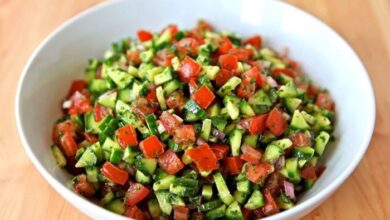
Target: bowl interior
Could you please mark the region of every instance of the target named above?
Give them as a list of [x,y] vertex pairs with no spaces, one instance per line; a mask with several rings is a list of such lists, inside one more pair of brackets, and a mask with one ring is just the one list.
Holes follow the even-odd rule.
[[[26,67],[19,89],[17,98],[17,120],[22,139],[30,156],[41,172],[58,191],[70,200],[74,200],[76,196],[64,189],[69,178],[62,170],[57,167],[49,149],[51,142],[51,131],[53,123],[61,114],[60,110],[61,102],[72,80],[81,77],[90,57],[100,57],[113,41],[129,36],[135,37],[136,31],[141,28],[157,31],[171,23],[178,24],[180,28],[191,28],[199,18],[207,19],[219,30],[231,30],[242,36],[260,33],[265,40],[265,44],[279,50],[288,46],[290,57],[300,62],[306,74],[318,85],[329,90],[336,103],[337,111],[336,141],[326,151],[324,159],[327,169],[311,190],[304,194],[296,208],[275,216],[300,216],[314,207],[316,203],[326,198],[351,173],[363,154],[371,136],[375,114],[374,100],[371,86],[365,70],[358,58],[346,43],[333,31],[313,17],[288,5],[277,1],[233,0],[226,4],[224,0],[210,1],[205,0],[195,1],[161,1],[143,0],[142,2],[128,1],[116,1],[100,5],[65,24],[47,39],[36,51]],[[98,212],[107,218],[114,216],[100,209]],[[91,209],[92,204],[85,209]]]

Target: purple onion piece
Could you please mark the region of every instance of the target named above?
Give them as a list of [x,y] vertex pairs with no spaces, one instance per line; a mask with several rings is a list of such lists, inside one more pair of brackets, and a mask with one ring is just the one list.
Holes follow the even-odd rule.
[[284,181],[284,190],[287,196],[292,199],[295,200],[294,184],[288,181]]
[[224,132],[223,134],[223,132],[218,130],[214,128],[213,127],[212,134],[212,135],[216,136],[218,139],[223,140],[225,137],[226,136]]
[[199,137],[196,141],[197,146],[198,145],[202,145],[207,143],[207,142],[203,140],[203,139]]
[[285,158],[284,156],[280,156],[275,162],[275,164],[274,164],[276,169],[279,170],[281,170],[285,165]]

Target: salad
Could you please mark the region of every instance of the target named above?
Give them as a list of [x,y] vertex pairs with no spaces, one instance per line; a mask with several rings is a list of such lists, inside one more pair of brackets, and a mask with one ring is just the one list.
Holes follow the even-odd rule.
[[104,59],[91,59],[85,73],[85,79],[73,81],[62,105],[63,115],[54,125],[52,151],[58,165],[65,168],[72,175],[71,186],[75,192],[116,213],[137,219],[251,219],[269,216],[293,207],[302,192],[311,188],[324,169],[319,160],[332,136],[335,104],[327,92],[318,88],[303,75],[297,62],[287,57],[287,53],[278,53],[264,46],[260,35],[256,35],[243,39],[228,31],[217,32],[208,22],[199,21],[196,27],[190,30],[179,30],[176,25],[169,25],[158,33],[139,29],[137,39],[125,39],[115,43],[104,55]]

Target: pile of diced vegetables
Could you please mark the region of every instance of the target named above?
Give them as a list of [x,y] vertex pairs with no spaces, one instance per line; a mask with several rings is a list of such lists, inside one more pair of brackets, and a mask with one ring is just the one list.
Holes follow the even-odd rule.
[[230,32],[216,32],[211,25],[201,20],[193,30],[178,30],[177,25],[169,25],[158,34],[139,29],[137,39],[125,39],[114,44],[105,54],[103,59],[91,59],[86,70],[85,80],[74,80],[62,106],[64,116],[54,125],[52,150],[59,166],[64,167],[73,175],[72,187],[75,192],[116,213],[138,219],[250,219],[268,216],[293,207],[299,193],[311,187],[324,169],[318,161],[331,137],[334,119],[334,103],[326,91],[320,90],[303,76],[297,63],[286,56],[263,46],[261,37],[257,35],[243,39]]

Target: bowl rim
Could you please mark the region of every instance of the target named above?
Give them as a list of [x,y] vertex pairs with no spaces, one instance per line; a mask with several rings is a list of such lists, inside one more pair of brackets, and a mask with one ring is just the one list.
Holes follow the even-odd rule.
[[[60,195],[86,215],[88,215],[87,211],[92,209],[100,216],[111,219],[129,219],[109,211],[98,205],[76,194],[51,175],[34,154],[27,139],[22,125],[20,107],[21,97],[21,91],[27,74],[33,62],[45,46],[52,38],[77,21],[101,9],[112,5],[119,4],[126,0],[113,0],[99,3],[77,14],[64,22],[48,35],[38,46],[32,53],[23,69],[18,82],[17,87],[15,103],[15,114],[18,133],[23,146],[28,156],[40,173]],[[328,32],[332,32],[351,53],[352,58],[360,64],[365,74],[363,77],[368,89],[366,92],[368,99],[371,103],[366,106],[370,123],[367,126],[367,131],[362,139],[362,143],[353,160],[330,185],[317,193],[307,200],[297,205],[293,208],[265,218],[266,219],[284,219],[312,209],[318,206],[327,198],[332,195],[335,190],[349,177],[363,157],[368,147],[375,127],[376,109],[376,103],[374,90],[368,73],[363,63],[355,51],[345,39],[336,31],[318,18],[302,9],[285,2],[277,0],[271,0],[272,4],[278,4],[282,7],[286,7],[304,15],[323,28]],[[77,204],[82,204],[86,209],[80,209]]]

